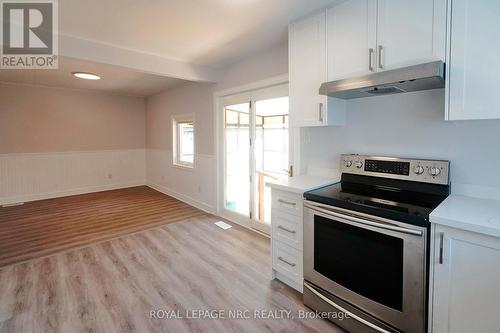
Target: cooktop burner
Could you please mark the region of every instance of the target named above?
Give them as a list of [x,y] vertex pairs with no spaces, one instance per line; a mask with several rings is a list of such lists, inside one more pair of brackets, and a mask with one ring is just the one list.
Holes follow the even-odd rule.
[[395,220],[421,226],[428,226],[430,212],[439,205],[449,194],[448,173],[449,162],[443,161],[416,160],[361,156],[356,155],[343,155],[342,177],[340,183],[304,193],[304,196],[307,200],[345,209]]

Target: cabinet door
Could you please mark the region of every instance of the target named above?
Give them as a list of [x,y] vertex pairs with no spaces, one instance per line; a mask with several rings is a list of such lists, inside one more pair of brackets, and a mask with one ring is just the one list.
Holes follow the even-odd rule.
[[446,120],[484,119],[500,118],[500,109],[498,105],[498,78],[500,74],[500,44],[496,41],[500,33],[500,0],[452,0],[451,17],[448,66],[447,70],[448,76],[446,80],[448,86],[446,112]]
[[377,42],[378,70],[392,69],[436,60],[444,60],[445,54],[446,38],[446,0],[378,0],[377,23]]
[[370,73],[376,70],[375,58],[376,38],[376,0],[351,0],[340,4],[328,10],[327,15],[328,80],[330,81],[358,76]]
[[[434,235],[434,259],[432,263],[434,267],[432,333],[483,333],[498,332],[500,325],[500,283],[500,239],[492,237],[463,231],[456,229],[438,226]],[[442,243],[443,249],[442,263],[440,263],[440,249]]]
[[326,109],[326,97],[319,94],[319,88],[321,84],[327,80],[326,55],[326,10],[321,13],[291,24],[289,30],[289,59],[290,105],[290,119],[292,126],[322,126],[327,121],[324,113]]

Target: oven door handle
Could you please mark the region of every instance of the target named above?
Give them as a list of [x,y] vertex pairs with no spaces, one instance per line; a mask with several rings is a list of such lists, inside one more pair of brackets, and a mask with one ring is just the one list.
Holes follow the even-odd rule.
[[389,224],[384,222],[380,222],[372,221],[368,219],[356,218],[358,217],[338,213],[328,209],[319,206],[308,202],[304,202],[304,206],[311,209],[325,214],[329,216],[343,219],[352,222],[360,224],[398,232],[404,233],[417,236],[423,236],[423,231],[411,229]]
[[392,333],[380,327],[379,327],[349,311],[343,307],[335,303],[320,293],[311,286],[305,282],[303,285],[315,295],[328,304],[340,311],[346,314],[350,317],[363,324],[373,329],[378,332],[383,333]]

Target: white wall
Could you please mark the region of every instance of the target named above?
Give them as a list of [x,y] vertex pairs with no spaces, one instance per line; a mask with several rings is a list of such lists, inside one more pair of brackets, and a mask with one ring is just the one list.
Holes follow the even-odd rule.
[[340,153],[352,153],[437,159],[446,159],[451,161],[451,179],[453,192],[480,195],[497,192],[496,189],[476,188],[478,186],[500,188],[500,176],[497,169],[500,164],[500,120],[487,120],[450,122],[444,121],[444,90],[430,91],[366,98],[349,101],[347,109],[347,125],[343,127],[309,128],[302,130],[302,149],[304,163],[309,167],[338,168]]
[[0,154],[0,205],[17,203],[78,194],[144,185],[146,170],[145,163],[146,157],[144,148],[140,149],[101,150],[87,151],[32,153]]
[[[147,184],[165,193],[176,197],[202,209],[212,212],[216,211],[217,197],[215,144],[214,111],[214,92],[243,85],[276,76],[286,74],[288,70],[287,45],[282,45],[248,57],[230,66],[224,72],[221,80],[218,84],[189,83],[146,99],[147,146]],[[195,169],[188,170],[173,166],[172,161],[172,126],[171,119],[172,115],[182,114],[195,113]]]

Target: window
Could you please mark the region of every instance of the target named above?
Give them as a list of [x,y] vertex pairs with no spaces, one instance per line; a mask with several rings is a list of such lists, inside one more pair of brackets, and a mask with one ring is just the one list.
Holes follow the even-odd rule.
[[194,115],[185,115],[181,116],[173,116],[173,161],[174,165],[191,168],[194,168]]

